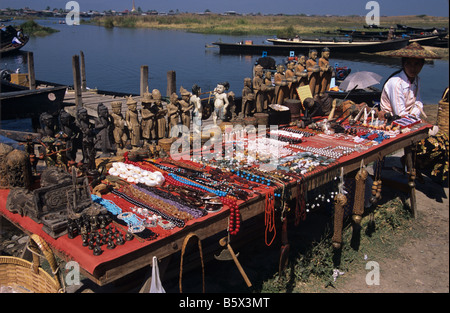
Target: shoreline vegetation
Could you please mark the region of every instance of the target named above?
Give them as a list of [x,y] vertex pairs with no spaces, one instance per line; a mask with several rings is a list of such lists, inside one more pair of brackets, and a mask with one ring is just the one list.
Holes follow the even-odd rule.
[[[263,35],[283,37],[292,35],[309,36],[324,35],[328,32],[333,32],[340,28],[351,29],[362,29],[366,23],[365,16],[317,16],[295,15],[265,16],[260,15],[242,16],[211,14],[200,15],[189,13],[165,16],[151,15],[141,16],[137,15],[129,16],[116,16],[96,17],[89,20],[83,20],[83,24],[91,24],[110,28],[117,27],[140,28],[148,28],[164,30],[182,30],[196,33],[226,35]],[[436,17],[423,15],[380,17],[380,25],[388,27],[400,24],[417,27],[435,27],[440,28],[449,26],[449,17]],[[378,31],[376,30],[364,29],[368,31]]]
[[54,33],[59,32],[59,30],[49,27],[42,26],[37,23],[33,20],[30,20],[20,24],[19,28],[22,28],[24,33],[29,36],[43,37]]

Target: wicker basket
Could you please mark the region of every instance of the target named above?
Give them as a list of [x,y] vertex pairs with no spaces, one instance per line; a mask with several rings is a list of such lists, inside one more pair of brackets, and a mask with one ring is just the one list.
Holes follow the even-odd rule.
[[[55,258],[48,244],[40,237],[34,234],[35,235],[30,236],[29,248],[33,256],[33,263],[20,258],[7,256],[0,256],[0,286],[13,288],[14,292],[35,293],[53,293],[62,292],[61,284],[57,272],[58,267],[57,267]],[[43,251],[42,252],[50,265],[54,278],[40,267],[40,260],[39,251]]]
[[439,127],[440,131],[441,131],[445,132],[448,136],[449,132],[449,88],[447,87],[443,94],[442,98],[439,102],[438,112],[437,119],[437,124]]

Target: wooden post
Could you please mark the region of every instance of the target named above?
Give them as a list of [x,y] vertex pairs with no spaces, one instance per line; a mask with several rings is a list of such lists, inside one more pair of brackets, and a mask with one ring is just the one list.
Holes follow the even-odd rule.
[[80,61],[81,79],[81,89],[84,93],[87,90],[86,79],[85,63],[85,59],[83,51],[80,51]]
[[176,92],[176,72],[172,70],[167,72],[167,89],[166,93],[167,97],[171,97],[169,96],[174,92]]
[[415,189],[415,185],[416,171],[413,160],[413,153],[416,153],[413,150],[412,146],[409,146],[404,148],[405,158],[407,170],[408,178],[408,184],[410,196],[410,202],[412,214],[415,220],[416,218],[417,220],[417,207]]
[[140,96],[142,97],[144,94],[148,89],[148,66],[146,65],[142,65],[140,69]]
[[34,66],[34,61],[33,52],[27,52],[28,73],[29,79],[29,89],[31,90],[36,89],[35,73]]
[[75,103],[77,107],[82,105],[82,97],[81,86],[80,67],[79,56],[75,54],[72,58],[72,63],[73,77],[74,83],[75,99]]

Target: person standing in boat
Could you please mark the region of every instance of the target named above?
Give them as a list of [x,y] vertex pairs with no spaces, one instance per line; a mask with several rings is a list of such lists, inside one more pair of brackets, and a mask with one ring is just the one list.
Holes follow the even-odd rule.
[[419,44],[414,42],[406,47],[391,53],[390,56],[402,58],[402,69],[394,73],[387,80],[383,88],[380,107],[382,112],[389,113],[393,115],[402,116],[409,114],[416,116],[418,119],[422,113],[426,117],[423,111],[423,103],[421,102],[419,86],[420,80],[418,75],[422,69],[426,59],[435,59],[440,58],[433,52],[425,49]]

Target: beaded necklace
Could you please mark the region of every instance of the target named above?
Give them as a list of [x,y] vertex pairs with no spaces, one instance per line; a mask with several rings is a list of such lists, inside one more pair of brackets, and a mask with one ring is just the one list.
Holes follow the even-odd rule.
[[[267,246],[270,246],[273,242],[276,236],[275,217],[275,200],[274,191],[272,190],[266,194],[265,203],[265,242]],[[269,240],[268,242],[269,233],[273,233],[272,238],[269,243]]]
[[160,215],[162,218],[167,220],[171,222],[177,226],[181,228],[185,226],[185,221],[179,218],[169,215],[164,212],[161,211],[154,207],[135,199],[132,197],[120,191],[113,189],[112,192],[114,194],[137,206],[144,208],[156,214],[156,215]]

